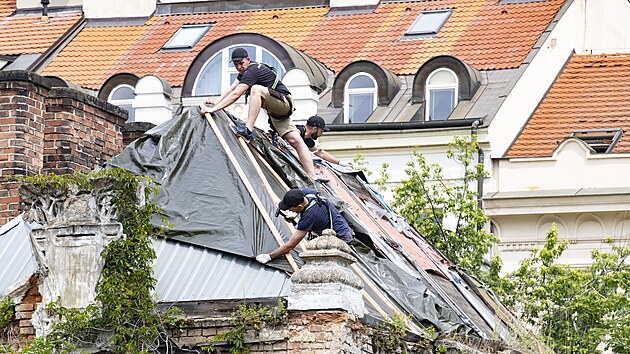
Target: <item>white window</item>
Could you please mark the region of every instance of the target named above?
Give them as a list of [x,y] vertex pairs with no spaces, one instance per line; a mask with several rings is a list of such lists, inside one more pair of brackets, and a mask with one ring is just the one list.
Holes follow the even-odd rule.
[[277,58],[267,50],[261,47],[252,45],[239,45],[225,48],[214,55],[205,63],[196,79],[192,93],[193,96],[215,96],[219,95],[229,87],[234,81],[238,75],[238,71],[235,68],[231,60],[231,53],[235,48],[240,47],[246,49],[250,57],[251,61],[264,63],[276,69],[278,76],[281,80],[285,73],[285,69]]
[[376,81],[371,75],[364,73],[357,73],[348,80],[344,92],[344,123],[364,123],[376,108],[377,104],[377,85]]
[[427,80],[425,96],[426,106],[425,120],[446,120],[452,112],[457,104],[458,90],[458,82],[457,77],[454,72],[448,69],[443,68],[437,70],[430,74]]
[[422,12],[410,27],[404,35],[436,35],[447,20],[451,14],[451,10],[442,10],[438,11],[430,11]]
[[190,49],[194,47],[197,43],[209,29],[212,26],[208,25],[184,25],[179,29],[163,47],[162,49]]
[[122,84],[113,89],[110,94],[108,98],[108,102],[119,107],[124,109],[128,111],[128,118],[127,122],[135,122],[135,112],[132,105],[135,98],[134,87],[126,84]]

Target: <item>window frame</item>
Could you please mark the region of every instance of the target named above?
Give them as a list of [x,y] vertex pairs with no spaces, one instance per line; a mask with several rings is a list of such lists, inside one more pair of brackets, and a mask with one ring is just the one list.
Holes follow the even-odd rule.
[[[434,36],[438,34],[441,29],[450,17],[453,11],[454,10],[448,9],[443,10],[438,10],[422,11],[410,26],[405,33],[405,36],[410,37],[423,36]],[[418,31],[420,30],[412,31],[412,30],[422,19],[424,15],[431,15],[434,14],[445,14],[445,15],[441,22],[432,30],[428,30]]]
[[[166,51],[175,50],[182,50],[187,49],[189,50],[193,48],[210,29],[212,26],[212,24],[192,24],[188,25],[182,25],[174,35],[163,45],[161,49]],[[180,33],[185,30],[191,28],[205,28],[205,30],[202,30],[197,36],[192,39],[188,45],[171,45]]]
[[[107,98],[107,102],[116,106],[122,109],[127,110],[129,114],[126,123],[135,122],[135,108],[132,106],[136,96],[135,91],[135,87],[128,84],[121,84],[114,87],[110,92]],[[129,88],[133,93],[135,98],[129,99],[112,99],[113,94],[123,87]],[[125,108],[121,107],[121,105],[131,105],[131,112]]]
[[[446,67],[442,67],[435,70],[429,74],[426,80],[425,89],[425,121],[436,121],[436,119],[430,119],[431,103],[431,91],[438,89],[454,89],[454,99],[453,106],[449,114],[450,115],[458,104],[459,102],[458,93],[459,95],[459,79],[456,73],[452,70]],[[455,79],[455,82],[452,84],[430,84],[432,77],[436,74],[441,71],[445,71],[452,75]],[[443,120],[448,120],[448,116],[447,118]]]
[[[280,66],[276,68],[280,81],[286,73],[284,66],[275,54],[263,47],[250,43],[243,43],[225,47],[215,53],[207,60],[203,64],[193,83],[192,94],[193,97],[200,96],[217,96],[223,93],[232,83],[230,80],[231,75],[239,73],[231,63],[231,57],[230,55],[231,49],[238,47],[255,47],[255,58],[262,58],[264,51],[274,59]],[[207,67],[218,55],[222,55],[220,69],[221,67],[221,84],[220,91],[217,95],[213,93],[200,95],[197,91],[200,78],[205,72]]]
[[[350,94],[362,94],[371,93],[373,96],[373,102],[372,113],[378,105],[378,84],[376,80],[373,76],[366,72],[357,72],[350,77],[346,82],[344,88],[344,124],[362,124],[358,123],[351,122],[350,117]],[[365,76],[369,78],[373,84],[373,88],[349,88],[350,83],[359,76]],[[369,117],[369,114],[366,118],[366,122]]]

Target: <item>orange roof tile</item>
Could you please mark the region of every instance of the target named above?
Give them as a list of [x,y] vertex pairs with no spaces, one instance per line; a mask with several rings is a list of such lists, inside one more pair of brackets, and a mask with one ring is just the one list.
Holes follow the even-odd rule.
[[[259,33],[296,47],[320,61],[336,72],[355,60],[370,60],[399,75],[414,74],[424,62],[438,55],[454,55],[480,70],[486,70],[518,67],[565,0],[551,0],[518,4],[499,5],[496,0],[436,0],[430,1],[381,2],[373,13],[347,15],[327,16],[329,7],[315,7],[187,15],[156,16],[146,27],[146,32],[132,43],[130,39],[138,33],[127,36],[117,31],[115,27],[101,27],[97,34],[111,40],[124,49],[116,60],[111,54],[112,65],[95,67],[78,54],[81,50],[88,59],[103,51],[92,43],[101,42],[93,28],[87,28],[53,62],[44,73],[61,76],[60,64],[75,67],[73,75],[63,77],[81,86],[97,88],[111,75],[126,71],[138,75],[155,74],[168,81],[173,86],[181,86],[189,66],[199,52],[212,41],[232,33],[251,32]],[[453,9],[453,13],[435,38],[427,39],[404,39],[404,33],[423,10]],[[161,48],[182,24],[215,23],[213,27],[191,51],[173,52],[159,52]],[[100,81],[94,79],[100,75]]]
[[[507,154],[508,157],[526,157],[551,156],[559,143],[570,135],[574,130],[605,129],[622,128],[626,133],[630,131],[630,81],[630,55],[574,55],[570,61],[530,119],[523,131],[517,138]],[[626,134],[619,141],[613,152],[630,152],[630,137]]]
[[0,18],[3,18],[9,16],[16,8],[16,0],[0,0]]
[[[65,12],[67,13],[50,14],[48,21],[42,21],[41,15],[16,15],[8,17],[3,17],[0,21],[0,54],[5,55],[34,54],[40,54],[44,52],[76,23],[79,21],[82,16],[81,12]],[[0,15],[4,8],[0,4]],[[4,5],[7,2],[0,0]]]

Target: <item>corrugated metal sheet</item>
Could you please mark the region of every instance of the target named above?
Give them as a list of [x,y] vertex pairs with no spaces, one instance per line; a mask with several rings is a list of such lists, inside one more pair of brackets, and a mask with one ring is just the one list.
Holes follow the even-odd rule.
[[161,239],[154,242],[157,258],[154,268],[154,275],[157,280],[156,293],[158,297],[158,302],[171,302],[211,300],[265,298],[283,296],[287,296],[290,289],[290,277],[284,272],[262,265],[254,260],[204,248],[184,243]]
[[8,287],[19,281],[28,279],[37,269],[37,263],[31,249],[31,245],[28,238],[30,230],[29,225],[19,216],[0,228],[0,295],[5,295]]

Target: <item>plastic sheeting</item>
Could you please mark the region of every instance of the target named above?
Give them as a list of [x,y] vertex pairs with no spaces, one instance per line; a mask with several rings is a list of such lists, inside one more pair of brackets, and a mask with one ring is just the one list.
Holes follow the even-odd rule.
[[[126,169],[135,174],[149,176],[160,189],[155,200],[172,226],[166,236],[182,241],[246,257],[254,257],[258,254],[275,249],[278,245],[271,231],[266,225],[261,213],[220,143],[217,136],[197,109],[190,109],[180,116],[154,128],[130,145],[119,155],[110,160],[108,165]],[[235,147],[232,151],[260,198],[267,212],[272,218],[281,235],[291,236],[285,223],[274,217],[276,206],[264,191],[251,162],[238,147],[238,142],[227,124],[218,124],[221,133],[230,145]],[[283,270],[292,270],[285,258],[279,258],[272,263]],[[153,222],[157,225],[161,222],[156,218]]]

